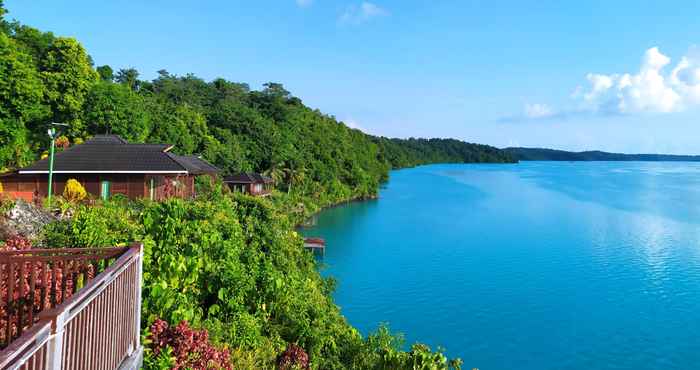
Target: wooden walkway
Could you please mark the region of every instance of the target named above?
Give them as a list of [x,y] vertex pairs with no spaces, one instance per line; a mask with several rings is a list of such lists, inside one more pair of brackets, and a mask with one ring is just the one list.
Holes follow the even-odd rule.
[[308,237],[304,238],[304,246],[305,248],[314,252],[317,251],[321,252],[322,255],[325,255],[325,250],[326,244],[324,239],[320,238],[317,238]]

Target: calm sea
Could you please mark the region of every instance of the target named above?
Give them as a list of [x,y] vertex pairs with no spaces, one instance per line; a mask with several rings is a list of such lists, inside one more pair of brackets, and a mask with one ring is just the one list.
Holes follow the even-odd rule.
[[408,344],[417,341],[447,348],[448,355],[462,357],[467,369],[491,370],[554,369],[700,369],[700,163],[589,162],[585,163],[526,162],[515,165],[436,165],[393,171],[379,199],[330,209],[319,215],[317,226],[304,234],[325,237],[328,245],[321,272],[340,281],[334,298],[348,320],[366,334],[385,321],[394,330],[405,334]]

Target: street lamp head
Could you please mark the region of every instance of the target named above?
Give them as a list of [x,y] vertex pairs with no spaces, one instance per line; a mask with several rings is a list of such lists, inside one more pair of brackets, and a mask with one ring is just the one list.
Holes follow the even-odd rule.
[[[51,139],[55,139],[56,137],[56,130],[54,127],[50,127],[48,130],[48,134]],[[50,125],[53,126],[62,126],[66,127],[69,126],[69,125],[65,123],[51,122]]]
[[50,207],[53,188],[52,190],[53,178],[53,174],[54,154],[55,140],[57,135],[57,131],[55,126],[68,126],[68,124],[62,123],[51,122],[50,127],[47,131],[48,134],[51,139],[51,142],[49,158],[48,191],[48,203]]

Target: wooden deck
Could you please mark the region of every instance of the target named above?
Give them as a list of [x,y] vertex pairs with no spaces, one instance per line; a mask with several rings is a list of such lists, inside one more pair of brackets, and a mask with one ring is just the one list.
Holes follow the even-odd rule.
[[305,238],[304,239],[304,247],[309,250],[314,251],[318,251],[322,253],[322,255],[325,255],[325,250],[326,244],[324,239],[320,238],[307,237]]

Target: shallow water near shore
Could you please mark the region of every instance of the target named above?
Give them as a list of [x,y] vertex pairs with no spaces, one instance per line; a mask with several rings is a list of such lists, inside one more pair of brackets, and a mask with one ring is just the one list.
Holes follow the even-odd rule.
[[316,227],[303,230],[305,235],[325,237],[327,244],[322,273],[339,281],[335,299],[349,322],[366,334],[385,321],[393,331],[404,332],[408,343],[416,341],[447,348],[447,355],[462,357],[466,368],[493,369],[694,369],[700,360],[700,164],[671,162],[524,162],[511,165],[436,165],[393,171],[378,200],[352,203],[327,210],[318,215]]

